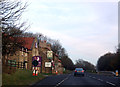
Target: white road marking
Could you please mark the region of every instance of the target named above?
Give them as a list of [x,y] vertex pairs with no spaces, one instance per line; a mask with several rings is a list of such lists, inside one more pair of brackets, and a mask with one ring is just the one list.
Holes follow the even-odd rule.
[[116,86],[116,85],[110,82],[107,81],[105,82],[111,85]]
[[57,85],[53,87],[55,87],[59,86],[61,84],[66,80],[69,79],[67,78],[71,75],[70,73],[67,77],[57,84],[55,84]]
[[95,77],[91,77],[94,78],[95,80]]
[[[111,85],[116,86],[116,85],[110,82],[107,81],[105,82]],[[96,80],[102,81],[104,80],[98,79]],[[95,77],[89,76],[90,77],[96,79]]]
[[104,80],[98,79],[99,81],[103,81]]

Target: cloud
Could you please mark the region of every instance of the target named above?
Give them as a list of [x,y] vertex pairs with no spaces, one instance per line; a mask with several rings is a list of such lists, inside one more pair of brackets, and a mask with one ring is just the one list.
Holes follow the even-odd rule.
[[101,2],[98,3],[94,2],[81,2],[78,0],[58,0],[60,1],[52,0],[31,0],[31,3],[28,9],[28,12],[25,13],[23,17],[26,18],[28,18],[33,24],[29,30],[30,31],[35,33],[39,32],[51,38],[60,40],[61,44],[62,42],[63,47],[65,47],[71,59],[74,61],[79,58],[81,58],[85,60],[88,60],[93,63],[96,64],[97,60],[99,57],[107,52],[114,52],[115,48],[113,47],[117,45],[117,39],[118,33],[117,35],[118,30],[117,26],[117,3],[109,2],[111,3]]
[[[118,0],[56,0],[58,1],[54,0],[48,0],[50,1],[46,0],[39,0],[39,1],[43,2],[56,3],[65,2],[63,3],[68,2],[72,3],[85,2],[118,2]],[[33,1],[37,1],[38,0],[33,0]]]
[[[60,40],[61,43],[62,43],[63,47],[65,47],[71,59],[72,58],[72,59],[75,62],[75,60],[77,60],[78,58],[81,58],[87,60],[93,63],[96,64],[97,59],[99,58],[100,56],[102,56],[104,53],[107,53],[107,52],[113,52],[113,49],[114,49],[114,45],[109,44],[111,43],[111,41],[109,41],[106,39],[106,41],[108,41],[109,43],[104,42],[105,40],[102,39],[108,38],[108,35],[109,35],[109,38],[113,37],[113,36],[110,36],[112,32],[113,34],[117,33],[114,31],[114,29],[109,33],[110,33],[103,36],[101,38],[100,36],[94,36],[94,35],[87,36],[86,39],[84,37],[75,37],[68,34],[62,33],[61,32],[53,31],[48,29],[43,29],[43,28],[34,28],[35,31],[40,31],[40,33],[42,33],[53,39],[57,39]],[[113,41],[114,43],[113,44],[116,44],[116,42]],[[113,30],[115,33],[113,33]],[[103,37],[105,37],[103,38]],[[98,39],[98,38],[100,38]],[[113,46],[113,47],[112,47]]]

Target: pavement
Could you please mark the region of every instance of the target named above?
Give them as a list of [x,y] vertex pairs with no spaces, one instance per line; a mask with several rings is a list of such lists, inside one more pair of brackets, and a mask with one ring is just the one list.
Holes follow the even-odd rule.
[[74,73],[69,74],[57,75],[52,76],[48,76],[44,79],[30,86],[31,87],[120,87],[120,77],[111,76],[99,75],[100,74],[85,73],[85,76],[84,77],[80,76],[74,76]]

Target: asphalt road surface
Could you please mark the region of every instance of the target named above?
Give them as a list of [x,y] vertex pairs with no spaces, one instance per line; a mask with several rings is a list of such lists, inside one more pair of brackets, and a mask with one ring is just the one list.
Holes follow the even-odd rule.
[[108,76],[95,74],[85,73],[85,76],[84,77],[80,76],[74,76],[73,73],[71,74],[57,75],[53,76],[49,76],[39,82],[38,82],[30,87],[120,87],[120,77]]

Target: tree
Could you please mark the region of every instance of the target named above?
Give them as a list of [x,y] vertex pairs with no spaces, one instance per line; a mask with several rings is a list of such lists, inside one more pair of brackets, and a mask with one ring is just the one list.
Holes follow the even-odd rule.
[[89,62],[87,61],[81,60],[83,59],[80,59],[76,60],[76,62],[75,67],[77,67],[75,68],[80,67],[86,70],[95,70],[95,66]]
[[58,56],[61,61],[62,65],[67,69],[72,70],[74,69],[74,65],[73,62],[68,56],[67,51],[66,53],[65,47],[64,49],[58,40],[55,40],[43,35],[44,34],[38,33],[35,34],[26,32],[27,33],[23,33],[23,36],[27,36],[25,35],[32,37],[38,37],[36,38],[40,39],[44,41],[44,39],[47,43],[51,44],[51,48],[54,53],[58,55]]
[[26,8],[27,6],[26,2],[23,6],[23,3],[19,1],[2,0],[1,0],[0,3],[0,18],[1,16],[0,20],[1,18],[0,24],[2,35],[2,54],[3,56],[7,54],[10,54],[11,52],[13,53],[18,50],[18,49],[23,43],[18,42],[17,38],[13,38],[16,37],[17,37],[23,33],[26,29],[24,26],[25,24],[25,22],[21,23],[18,23],[20,19],[22,14]]
[[118,63],[119,65],[118,61],[118,57],[116,53],[108,53],[100,57],[98,61],[97,62],[97,69],[100,71],[115,71],[118,67]]
[[53,40],[51,44],[52,44],[52,50],[54,53],[59,55],[60,57],[60,54],[62,47],[59,41],[57,40]]
[[65,68],[69,70],[74,70],[74,64],[72,60],[67,56],[69,55],[66,55],[61,58],[62,64],[64,67]]
[[6,33],[10,30],[16,28],[16,27],[19,28],[23,27],[24,23],[20,24],[18,23],[17,25],[17,22],[20,18],[24,10],[25,10],[27,6],[25,3],[24,7],[20,1],[13,1],[5,0],[1,0],[0,3],[0,12],[1,20],[2,28],[2,32],[6,32]]

